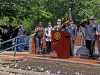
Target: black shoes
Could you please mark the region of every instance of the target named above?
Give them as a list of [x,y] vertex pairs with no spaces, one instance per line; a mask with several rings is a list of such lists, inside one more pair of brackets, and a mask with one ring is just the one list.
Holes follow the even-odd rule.
[[69,57],[72,58],[72,56]]
[[46,54],[49,55],[49,53]]
[[42,55],[42,53],[38,53],[41,55]]
[[38,53],[34,53],[37,55],[38,55]]
[[36,55],[40,54],[38,55],[42,55],[41,51],[40,53],[35,53]]
[[92,57],[89,57],[90,60],[92,60]]

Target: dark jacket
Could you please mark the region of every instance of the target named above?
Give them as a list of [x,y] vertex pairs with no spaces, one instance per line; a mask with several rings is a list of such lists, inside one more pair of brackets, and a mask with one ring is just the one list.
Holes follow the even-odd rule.
[[10,39],[10,36],[12,36],[13,32],[12,26],[10,24],[9,27],[6,25],[0,25],[1,28],[3,28],[3,39],[6,40]]

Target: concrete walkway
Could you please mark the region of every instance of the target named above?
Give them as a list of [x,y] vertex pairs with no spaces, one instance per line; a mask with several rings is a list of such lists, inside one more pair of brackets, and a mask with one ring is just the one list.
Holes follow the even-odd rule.
[[[52,58],[51,59],[49,55],[46,55],[45,58],[43,57],[45,56],[41,55],[30,54],[27,52],[16,52],[16,57],[31,57],[35,58],[47,59],[59,60],[64,61],[68,61],[66,62],[70,61],[69,62],[81,63],[85,63],[90,64],[88,63],[93,64],[95,64],[100,65],[100,60],[93,60],[87,59],[77,58],[75,57],[67,59],[62,59]],[[9,57],[7,56],[11,57],[14,57],[14,51],[7,51],[0,53],[0,57]]]

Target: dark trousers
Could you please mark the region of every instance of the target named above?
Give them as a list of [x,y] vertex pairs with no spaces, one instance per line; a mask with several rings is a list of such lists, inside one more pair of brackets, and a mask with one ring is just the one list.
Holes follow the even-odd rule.
[[97,43],[99,55],[100,58],[100,40],[97,40]]
[[88,56],[92,58],[94,45],[95,43],[95,41],[90,40],[86,40],[86,47],[88,51],[89,49],[89,53]]
[[48,55],[51,51],[51,42],[50,41],[46,41],[46,53],[48,53]]
[[70,40],[70,56],[73,56],[73,52],[74,42],[73,40]]

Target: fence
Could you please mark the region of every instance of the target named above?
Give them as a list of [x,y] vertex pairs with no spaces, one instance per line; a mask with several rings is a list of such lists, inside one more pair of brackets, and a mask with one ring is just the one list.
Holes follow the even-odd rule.
[[8,40],[0,43],[0,45],[4,45],[2,44],[9,42],[13,40],[15,40],[15,45],[8,48],[0,51],[0,53],[6,51],[10,49],[15,48],[14,55],[15,58],[16,54],[16,47],[22,44],[26,44],[26,39],[25,42],[24,43],[20,43],[20,44],[17,43],[17,39],[20,37],[25,37],[26,38],[26,35],[23,35],[16,37]]

